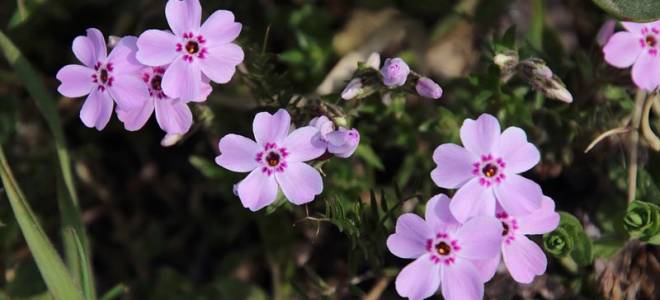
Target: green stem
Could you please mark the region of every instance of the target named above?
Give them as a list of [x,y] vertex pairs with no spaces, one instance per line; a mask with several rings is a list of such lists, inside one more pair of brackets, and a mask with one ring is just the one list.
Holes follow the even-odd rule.
[[635,200],[637,183],[638,161],[639,131],[641,120],[642,110],[646,97],[646,93],[639,89],[635,98],[635,105],[633,109],[631,126],[632,126],[628,148],[629,159],[627,183],[628,184],[627,203],[629,204]]

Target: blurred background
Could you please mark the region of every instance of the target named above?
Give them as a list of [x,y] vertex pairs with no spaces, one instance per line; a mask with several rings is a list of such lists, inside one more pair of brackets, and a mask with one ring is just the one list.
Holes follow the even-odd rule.
[[[217,86],[205,104],[194,106],[195,123],[192,130],[173,147],[161,147],[163,134],[153,118],[138,132],[126,132],[115,116],[102,132],[84,127],[78,116],[83,99],[66,99],[56,93],[56,72],[65,64],[78,63],[71,50],[72,40],[90,27],[97,27],[106,35],[136,35],[149,28],[165,29],[164,1],[158,0],[7,0],[0,2],[0,26],[38,71],[40,78],[55,97],[73,164],[74,176],[90,244],[97,288],[100,293],[121,284],[125,289],[121,299],[398,299],[392,279],[407,261],[394,257],[385,248],[385,239],[393,230],[394,218],[405,211],[423,212],[424,203],[434,194],[448,191],[435,187],[428,174],[435,167],[430,154],[439,143],[456,142],[462,121],[486,113],[496,114],[503,126],[521,126],[542,152],[542,163],[525,175],[541,183],[544,193],[556,200],[558,209],[576,215],[594,241],[595,263],[584,268],[570,269],[549,256],[548,272],[529,285],[518,285],[503,271],[485,286],[487,299],[619,299],[604,292],[618,276],[637,283],[639,299],[656,299],[660,269],[658,248],[642,245],[628,245],[629,253],[617,253],[627,238],[618,224],[626,208],[626,146],[624,138],[609,138],[585,155],[584,150],[598,134],[626,123],[633,107],[635,89],[628,72],[607,66],[595,37],[608,16],[589,1],[577,0],[351,0],[248,0],[201,0],[205,18],[216,9],[231,9],[244,27],[238,41],[246,51],[246,60],[230,84]],[[331,159],[323,164],[325,191],[307,206],[294,207],[281,198],[276,204],[255,214],[244,208],[231,189],[243,176],[213,164],[219,138],[230,132],[252,137],[251,122],[256,112],[284,107],[292,95],[315,97],[341,108],[348,121],[361,132],[361,148],[349,159]],[[10,66],[0,58],[0,120],[6,153],[17,179],[52,241],[59,246],[60,240],[53,138],[37,107]],[[348,103],[337,97],[359,61],[373,52],[404,58],[414,70],[438,81],[446,93],[438,101],[412,95],[391,97],[372,96]],[[48,299],[44,285],[3,192],[0,196],[0,299]],[[575,100],[569,104],[546,98],[518,77],[503,84],[500,71],[492,62],[495,47],[508,38],[520,50],[521,57],[540,57],[564,82]],[[660,160],[641,148],[637,199],[659,203]],[[290,108],[297,126],[305,125],[315,114],[314,107]]]

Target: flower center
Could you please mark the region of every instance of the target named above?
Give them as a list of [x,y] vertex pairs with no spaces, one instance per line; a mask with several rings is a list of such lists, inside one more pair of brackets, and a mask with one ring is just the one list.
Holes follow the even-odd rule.
[[498,171],[498,167],[493,164],[490,163],[483,167],[482,172],[487,178],[491,178],[495,176],[496,175]]
[[162,89],[161,85],[162,81],[162,76],[158,75],[154,75],[150,83],[151,87],[152,90],[157,91],[161,91]]
[[101,69],[99,76],[101,83],[103,83],[103,84],[107,83],[109,76],[108,71],[105,69]]
[[509,232],[509,227],[507,223],[503,222],[502,223],[503,228],[502,235],[502,236],[506,236]]
[[278,165],[280,161],[280,155],[274,152],[270,152],[266,157],[266,161],[267,163],[270,167],[274,167]]
[[657,43],[656,37],[652,35],[648,35],[645,40],[645,43],[650,47],[655,47]]
[[439,255],[444,256],[449,255],[451,251],[451,246],[444,242],[445,241],[438,243],[435,247],[436,251]]
[[192,41],[188,41],[185,47],[185,48],[189,55],[190,54],[196,54],[199,50],[199,45],[197,42],[190,40]]

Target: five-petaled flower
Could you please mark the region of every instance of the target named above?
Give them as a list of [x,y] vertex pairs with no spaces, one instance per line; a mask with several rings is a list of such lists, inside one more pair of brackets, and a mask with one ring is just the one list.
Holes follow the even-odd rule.
[[[117,109],[117,116],[123,122],[126,129],[130,131],[136,131],[143,127],[149,118],[155,110],[156,119],[161,129],[169,134],[184,134],[189,130],[193,122],[192,113],[186,102],[180,99],[173,99],[169,97],[163,92],[161,83],[166,67],[147,67],[142,70],[142,79],[148,87],[149,91],[149,98],[142,106],[132,109]],[[200,98],[194,102],[200,102],[205,101],[212,90],[206,79],[201,85]]]
[[610,64],[618,68],[629,68],[632,64],[632,78],[635,84],[640,88],[649,91],[655,90],[660,83],[660,21],[656,21],[651,23],[620,22],[627,31],[620,31],[611,36],[605,45],[603,49],[605,60]]
[[258,210],[274,202],[277,196],[278,185],[287,199],[291,202],[298,205],[310,202],[323,191],[323,183],[319,172],[305,162],[317,158],[323,154],[326,150],[312,145],[312,138],[319,132],[316,128],[309,126],[298,128],[289,133],[290,121],[290,116],[286,110],[280,109],[273,115],[266,112],[257,113],[253,123],[253,129],[256,142],[245,137],[233,134],[226,135],[219,142],[220,155],[215,160],[218,165],[235,172],[250,172],[248,176],[237,185],[237,193],[243,205],[253,211]]
[[449,209],[450,198],[441,194],[430,199],[426,206],[425,219],[410,213],[401,215],[397,220],[395,232],[387,238],[387,248],[398,257],[415,260],[402,269],[395,281],[396,289],[400,296],[415,300],[430,297],[441,287],[443,297],[448,300],[463,300],[482,299],[484,291],[484,274],[475,264],[480,261],[489,261],[498,256],[500,249],[502,226],[494,217],[483,216],[473,217],[462,225],[453,217]]
[[[550,232],[558,226],[560,217],[558,213],[554,211],[555,206],[554,201],[547,196],[543,196],[541,208],[527,215],[519,217],[512,216],[498,205],[497,210],[496,217],[503,225],[501,251],[504,263],[513,279],[521,283],[531,283],[535,276],[541,275],[545,272],[547,264],[547,259],[543,251],[537,244],[525,236],[528,235],[536,235]],[[482,261],[477,264],[485,275],[483,279],[491,278],[495,273],[500,261],[500,255],[495,256],[492,260]]]
[[169,0],[166,5],[166,17],[172,31],[156,30],[148,30],[141,34],[137,42],[138,49],[137,59],[145,65],[156,67],[165,65],[169,65],[162,78],[162,88],[165,94],[171,98],[178,98],[188,102],[200,98],[202,80],[204,76],[217,83],[227,83],[233,76],[237,65],[243,61],[244,53],[241,47],[231,42],[235,40],[242,29],[242,25],[234,20],[234,16],[232,12],[224,10],[215,11],[201,26],[201,6],[199,0]]
[[131,36],[122,38],[108,56],[105,40],[99,29],[89,28],[86,36],[79,36],[74,39],[72,48],[75,55],[83,65],[66,65],[59,70],[56,77],[61,83],[57,90],[66,97],[75,98],[89,95],[85,101],[80,112],[80,118],[87,127],[94,127],[98,130],[102,130],[110,120],[113,109],[113,99],[121,109],[131,109],[142,106],[149,96],[146,86],[139,77],[139,71],[143,66],[135,59],[136,43],[136,38]]
[[525,215],[541,207],[542,193],[540,186],[536,183],[517,174],[530,169],[540,161],[540,153],[534,145],[528,142],[525,132],[521,129],[516,127],[510,127],[500,134],[500,126],[498,120],[489,114],[483,114],[476,120],[466,119],[460,130],[460,136],[464,147],[449,143],[438,146],[434,151],[433,158],[437,165],[431,174],[433,181],[439,186],[445,188],[459,188],[453,199],[450,207],[453,214],[459,221],[464,222],[470,217],[476,215],[483,215],[494,216],[496,208],[496,199],[508,213],[514,216],[520,216]]
[[351,156],[357,148],[360,140],[359,132],[355,129],[349,129],[341,127],[335,128],[335,124],[330,119],[325,116],[320,116],[311,120],[309,125],[319,130],[312,140],[313,145],[329,152],[339,157],[346,158]]

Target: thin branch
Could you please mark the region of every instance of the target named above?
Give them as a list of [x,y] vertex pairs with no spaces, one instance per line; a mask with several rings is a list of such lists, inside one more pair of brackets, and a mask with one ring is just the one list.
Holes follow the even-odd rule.
[[632,114],[632,121],[631,125],[633,130],[630,135],[630,141],[628,149],[629,159],[627,184],[628,186],[627,202],[630,203],[635,200],[637,183],[638,161],[639,135],[639,130],[641,119],[642,109],[647,96],[645,92],[638,90],[635,99],[635,105]]
[[584,151],[584,153],[587,153],[593,148],[600,142],[605,139],[611,136],[619,134],[627,133],[631,131],[631,127],[620,127],[612,129],[611,129],[601,134],[589,144],[589,145]]

